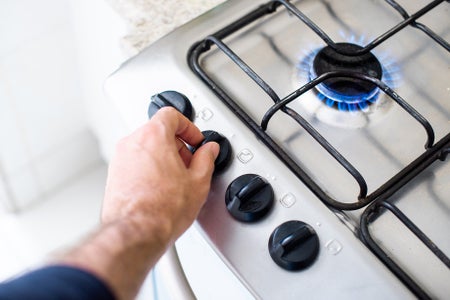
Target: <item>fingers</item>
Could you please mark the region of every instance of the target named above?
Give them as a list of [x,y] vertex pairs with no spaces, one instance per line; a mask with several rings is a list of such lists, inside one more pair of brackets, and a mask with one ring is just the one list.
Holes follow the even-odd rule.
[[200,131],[193,123],[174,108],[172,107],[163,107],[155,114],[144,129],[144,133],[147,137],[154,136],[149,142],[155,142],[159,139],[155,139],[157,135],[162,134],[165,136],[166,142],[172,143],[175,147],[186,167],[190,169],[194,176],[204,178],[205,181],[209,182],[214,170],[214,161],[218,155],[220,149],[218,143],[208,143],[199,148],[193,156],[185,144],[194,145],[198,145],[205,138]]
[[177,138],[176,137],[176,141],[178,152],[185,166],[188,167],[190,164],[192,156],[192,152],[191,152],[183,141]]
[[215,142],[208,142],[197,150],[192,157],[189,167],[192,176],[198,180],[203,184],[207,184],[208,188],[214,169],[214,162],[217,157],[219,153],[220,149],[219,145]]
[[200,143],[204,138],[203,134],[200,131],[192,122],[174,108],[172,107],[163,107],[152,117],[151,122],[159,122],[166,128],[168,136],[176,136],[184,141],[190,145],[196,145]]

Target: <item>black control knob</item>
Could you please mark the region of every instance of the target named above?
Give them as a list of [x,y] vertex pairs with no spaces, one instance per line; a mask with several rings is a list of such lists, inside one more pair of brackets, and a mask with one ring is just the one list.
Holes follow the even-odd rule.
[[257,221],[266,215],[270,210],[273,204],[274,194],[272,187],[265,179],[258,175],[252,174],[246,174],[237,178],[231,183],[227,189],[225,199],[227,208],[231,215],[239,221],[248,222],[253,222]]
[[282,224],[274,230],[270,237],[268,246],[271,257],[279,266],[285,269],[293,271],[305,269],[313,263],[317,256],[319,251],[319,240],[317,234],[311,226],[301,221],[289,221]]
[[178,92],[174,91],[164,91],[164,92],[156,94],[151,97],[151,101],[149,105],[148,112],[148,117],[150,118],[161,108],[166,106],[170,106],[175,108],[190,120],[193,121],[194,117],[193,109],[191,104],[188,98],[184,95]]
[[219,173],[225,169],[228,165],[231,160],[232,149],[230,143],[227,138],[215,131],[208,130],[206,131],[202,131],[203,136],[204,134],[205,139],[198,145],[194,151],[198,148],[207,143],[213,141],[219,144],[220,148],[219,154],[215,161],[215,167],[214,172],[215,174]]

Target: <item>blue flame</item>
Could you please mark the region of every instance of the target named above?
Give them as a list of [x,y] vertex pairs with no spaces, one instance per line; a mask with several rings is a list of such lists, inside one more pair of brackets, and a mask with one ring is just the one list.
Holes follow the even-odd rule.
[[[318,99],[324,103],[329,107],[334,107],[341,111],[353,112],[360,111],[366,111],[369,109],[369,105],[377,102],[380,94],[380,89],[377,87],[368,93],[366,93],[355,95],[345,95],[330,89],[325,85],[321,83],[316,86],[317,95]],[[395,88],[400,79],[400,68],[390,56],[385,53],[376,53],[374,50],[373,53],[379,61],[382,67],[383,74],[381,80],[391,88]],[[298,63],[296,67],[298,76],[308,81],[316,78],[316,74],[312,71],[314,58],[323,47],[317,47],[307,53],[306,53]],[[366,45],[366,37],[353,35],[347,37],[342,32],[341,34],[347,42],[359,45]]]

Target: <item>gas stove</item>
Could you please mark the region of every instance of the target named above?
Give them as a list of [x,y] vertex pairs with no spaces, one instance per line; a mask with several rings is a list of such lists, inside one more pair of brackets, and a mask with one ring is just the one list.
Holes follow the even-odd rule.
[[266,299],[329,298],[444,298],[450,294],[450,239],[446,229],[450,228],[450,166],[446,155],[450,152],[450,45],[449,2],[445,1],[346,0],[342,1],[244,1],[230,0],[173,32],[127,62],[106,81],[105,90],[132,130],[145,122],[149,106],[175,105],[169,98],[174,95],[192,105],[194,112],[189,114],[200,129],[218,132],[221,141],[225,141],[230,154],[214,176],[208,200],[199,216],[197,224],[211,246],[254,296]]

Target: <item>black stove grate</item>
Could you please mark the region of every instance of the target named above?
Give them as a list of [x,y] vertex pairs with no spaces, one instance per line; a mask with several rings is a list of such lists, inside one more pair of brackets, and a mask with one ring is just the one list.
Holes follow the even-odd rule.
[[[263,79],[223,42],[223,39],[264,16],[272,13],[282,5],[307,25],[324,40],[327,44],[338,52],[340,51],[335,42],[329,37],[315,24],[288,1],[276,0],[263,5],[219,31],[207,37],[193,46],[190,50],[188,56],[188,61],[191,68],[247,126],[310,188],[320,199],[333,208],[345,210],[354,210],[365,206],[380,196],[396,182],[397,176],[388,181],[372,193],[367,196],[367,184],[364,178],[356,168],[344,157],[304,119],[293,110],[286,106],[288,104],[327,79],[342,77],[354,78],[371,83],[377,86],[412,117],[422,125],[427,135],[424,148],[429,149],[434,143],[434,131],[429,122],[416,110],[381,80],[364,74],[352,72],[331,72],[325,73],[301,87],[282,99],[277,94]],[[360,191],[356,201],[351,203],[337,201],[328,195],[312,180],[266,132],[267,126],[272,116],[280,110],[289,115],[313,137],[353,177],[359,186]],[[213,45],[222,51],[235,63],[255,82],[259,85],[275,104],[268,110],[261,123],[257,124],[206,72],[199,63],[200,56],[210,50]],[[416,20],[445,0],[435,0],[420,10],[357,51],[350,55],[360,55],[368,52],[399,31],[409,25],[418,26]],[[433,32],[424,26],[419,27],[435,40],[440,40],[443,47],[450,50],[450,46]],[[389,1],[397,10],[401,10],[400,6],[393,1]]]
[[[390,268],[393,273],[421,299],[431,299],[422,288],[418,286],[410,276],[403,270],[397,264],[375,240],[371,235],[369,229],[369,225],[373,223],[382,213],[387,212],[391,213],[412,233],[450,270],[450,260],[438,246],[403,212],[388,198],[383,197],[378,199],[368,206],[361,217],[360,226],[360,236],[363,241],[375,254],[379,258]],[[441,141],[442,147],[434,147],[433,156],[428,159],[430,163],[435,162],[439,159],[444,161],[450,151],[450,141]]]
[[[411,230],[448,266],[449,259],[403,214],[387,199],[438,159],[444,160],[450,150],[450,132],[435,144],[434,131],[430,123],[412,106],[381,80],[364,74],[347,71],[334,71],[325,73],[313,79],[284,98],[280,98],[270,85],[265,82],[252,68],[227,46],[223,39],[244,28],[262,17],[272,14],[281,6],[304,23],[313,31],[330,47],[340,54],[351,56],[361,55],[367,53],[406,27],[411,26],[420,30],[442,47],[450,52],[450,45],[441,37],[423,24],[416,20],[447,0],[434,0],[410,16],[395,0],[384,0],[405,19],[358,50],[349,51],[339,48],[335,42],[319,27],[289,1],[281,0],[274,0],[264,4],[220,30],[206,37],[192,46],[188,54],[188,64],[193,71],[231,110],[266,145],[304,184],[330,208],[340,210],[354,210],[362,208],[370,204],[361,218],[360,231],[361,238],[372,251],[420,298],[427,298],[426,293],[396,264],[388,256],[371,238],[368,227],[383,210],[378,208],[385,207],[394,212],[401,222]],[[342,77],[358,79],[375,85],[387,95],[423,127],[427,136],[424,153],[370,194],[368,194],[366,181],[359,171],[338,151],[307,121],[294,110],[286,106],[291,102],[327,79]],[[269,135],[266,130],[272,116],[281,110],[293,119],[303,128],[353,177],[359,186],[359,194],[353,203],[341,202],[329,196]],[[274,104],[265,114],[260,124],[254,121],[232,98],[217,82],[210,77],[200,63],[200,57],[211,50],[211,46],[216,46],[244,72],[273,100]]]
[[[414,20],[413,20],[408,24],[422,31],[430,37],[436,42],[443,47],[448,51],[450,51],[450,44],[446,41],[440,36],[434,32],[425,25],[421,23],[419,23]],[[410,20],[411,20],[411,18],[417,19],[413,17],[415,16],[409,16],[407,12],[403,9],[403,7],[399,5],[396,1],[392,0],[386,0],[386,2],[390,4],[394,9],[398,11],[405,20],[405,21]],[[435,1],[429,4],[434,6],[434,2],[437,2],[437,4],[441,4],[439,3],[443,1]],[[450,2],[449,0],[445,1]]]

